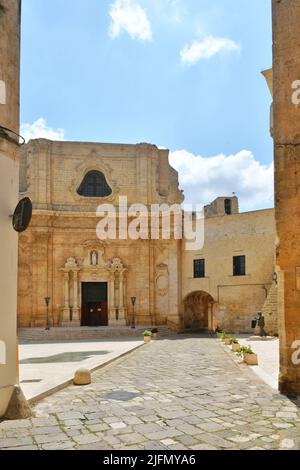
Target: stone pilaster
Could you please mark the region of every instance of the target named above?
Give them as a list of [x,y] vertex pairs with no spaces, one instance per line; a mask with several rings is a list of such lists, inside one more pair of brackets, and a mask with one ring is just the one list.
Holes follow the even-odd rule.
[[69,284],[70,278],[70,272],[65,270],[64,275],[64,306],[63,313],[62,326],[69,326],[70,322],[70,288]]
[[80,316],[80,309],[78,305],[78,277],[79,269],[75,269],[74,271],[73,269],[73,294],[74,298],[73,299],[72,320],[72,326],[80,326],[81,321]]
[[118,324],[121,325],[126,325],[125,311],[124,304],[124,271],[121,271],[119,274],[119,311]]

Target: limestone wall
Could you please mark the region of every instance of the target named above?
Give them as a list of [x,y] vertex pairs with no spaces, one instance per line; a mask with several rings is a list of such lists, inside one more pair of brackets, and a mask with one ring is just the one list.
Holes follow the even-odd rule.
[[[178,174],[169,164],[167,150],[159,150],[156,146],[147,144],[131,145],[106,144],[71,142],[54,142],[42,139],[32,141],[22,149],[20,191],[27,194],[33,200],[35,209],[69,210],[81,212],[95,211],[99,203],[104,202],[118,204],[118,195],[127,196],[129,204],[138,203],[145,204],[182,202],[183,198],[178,186]],[[109,185],[112,189],[112,195],[104,201],[87,198],[80,196],[77,191],[85,175],[89,170],[99,170],[104,174]]]
[[[73,222],[71,217],[50,217],[45,219],[35,214],[30,231],[20,237],[19,246],[19,282],[18,327],[45,327],[45,305],[44,298],[49,295],[51,299],[50,312],[51,324],[55,326],[61,326],[64,304],[64,274],[62,270],[68,258],[75,257],[79,267],[77,304],[81,307],[81,282],[109,282],[109,274],[105,267],[116,257],[120,258],[127,270],[125,281],[126,288],[125,297],[125,303],[127,323],[131,321],[131,296],[137,297],[136,316],[138,325],[166,324],[168,318],[176,321],[178,316],[179,294],[178,290],[179,252],[178,241],[154,242],[145,240],[131,241],[112,241],[100,243],[95,236],[95,226],[97,221],[96,217],[78,218]],[[90,252],[95,249],[102,256],[98,266],[93,270],[90,265]],[[70,307],[74,305],[72,288],[70,294]],[[160,285],[162,278],[165,285]]]
[[300,367],[292,363],[293,342],[300,339],[300,284],[299,280],[300,264],[300,195],[299,191],[300,181],[300,105],[293,101],[292,97],[296,90],[292,87],[295,82],[300,80],[300,37],[299,33],[300,15],[300,0],[273,0],[273,81],[274,103],[274,127],[273,131],[275,148],[274,156],[275,160],[276,222],[279,241],[277,257],[280,301],[279,320],[281,365],[280,378],[280,387],[282,391],[293,391],[300,392]]
[[[131,297],[136,297],[136,322],[141,325],[166,324],[168,320],[177,325],[181,293],[180,286],[181,242],[173,239],[164,241],[138,240],[120,240],[117,232],[117,239],[102,242],[97,238],[96,227],[101,218],[96,217],[96,210],[99,204],[108,203],[118,208],[119,196],[127,196],[129,205],[133,203],[142,203],[147,206],[156,203],[182,203],[183,197],[178,187],[178,174],[169,166],[168,151],[162,151],[151,145],[127,145],[57,142],[40,139],[29,143],[23,150],[20,189],[23,194],[31,197],[35,208],[32,222],[29,231],[20,237],[19,248],[19,275],[18,326],[23,327],[45,327],[45,296],[51,296],[50,313],[51,324],[58,326],[63,324],[64,311],[69,309],[73,312],[75,304],[81,310],[81,290],[83,282],[107,282],[109,286],[109,306],[113,301],[115,307],[120,307],[118,278],[113,295],[108,265],[116,258],[121,260],[126,270],[124,282],[124,305],[127,324],[131,321]],[[98,170],[103,173],[113,192],[108,198],[91,198],[79,196],[77,191],[86,173],[91,170]],[[70,257],[77,263],[78,277],[74,300],[73,274],[71,273],[68,305],[65,309],[65,274],[62,270]],[[99,265],[91,266],[90,257],[91,251],[96,251],[99,257]]]
[[[12,227],[12,221],[10,217],[16,206],[18,198],[18,182],[19,158],[17,145],[7,139],[0,131],[0,227],[1,233],[0,258],[0,334],[1,350],[5,352],[5,357],[0,358],[0,418],[5,413],[13,388],[17,381],[16,350],[16,310],[17,288],[17,236]],[[19,46],[20,0],[0,0],[5,10],[0,17],[0,81],[6,85],[2,87],[2,98],[0,104],[0,126],[10,129],[17,133],[19,132]]]
[[279,334],[278,323],[278,285],[274,281],[268,292],[268,296],[264,303],[262,310],[263,314],[265,318],[266,326],[266,331],[269,335],[273,336]]
[[[272,276],[274,271],[275,230],[274,209],[209,218],[205,218],[205,243],[203,249],[195,252],[183,251],[183,271],[182,275],[183,291],[182,298],[184,299],[192,292],[202,291],[210,294],[214,301],[214,324],[231,331],[244,332],[251,332],[251,321],[263,307],[272,284]],[[233,256],[246,255],[246,276],[233,277]],[[204,279],[193,279],[193,263],[194,259],[205,259],[206,271]]]

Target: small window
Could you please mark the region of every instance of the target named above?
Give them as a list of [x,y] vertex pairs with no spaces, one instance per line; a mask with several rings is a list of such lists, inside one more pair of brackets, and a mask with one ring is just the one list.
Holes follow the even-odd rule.
[[104,175],[104,174],[98,171],[89,171],[84,178],[78,190],[78,194],[85,197],[92,197],[96,198],[107,197],[112,194],[112,190],[108,184]]
[[246,274],[246,257],[244,256],[237,256],[233,257],[233,275],[236,276],[245,276]]
[[228,215],[232,215],[232,201],[230,199],[226,199],[224,202],[225,214]]
[[194,260],[194,278],[205,278],[205,261],[204,259],[200,259],[198,260]]

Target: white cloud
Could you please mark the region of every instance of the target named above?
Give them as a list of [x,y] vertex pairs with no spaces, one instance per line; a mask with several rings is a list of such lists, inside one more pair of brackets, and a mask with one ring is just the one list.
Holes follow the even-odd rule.
[[109,33],[112,38],[117,38],[124,29],[131,37],[133,39],[139,39],[145,41],[152,41],[152,32],[151,25],[146,12],[139,3],[137,3],[133,0],[116,0],[112,5],[109,13],[112,20],[109,29]]
[[21,125],[21,134],[24,138],[26,142],[32,139],[44,138],[51,140],[64,140],[64,129],[53,129],[50,127],[48,127],[44,118],[38,118],[33,124],[25,123]]
[[186,0],[147,0],[148,6],[152,13],[156,18],[156,20],[165,22],[170,23],[176,26],[180,25],[187,16],[188,14],[187,5],[185,1]]
[[221,38],[210,36],[206,36],[203,40],[195,41],[191,44],[186,46],[181,50],[180,54],[182,63],[189,65],[194,65],[199,61],[205,59],[210,59],[215,55],[219,53],[224,53],[235,52],[240,51],[240,47],[232,40],[228,38]]
[[226,156],[222,154],[208,158],[197,156],[184,150],[180,151],[171,152],[170,157],[170,163],[179,173],[180,184],[181,188],[185,191],[186,203],[195,204],[207,204],[211,202],[216,198],[220,196],[231,196],[234,191],[239,198],[241,207],[244,211],[257,209],[274,206],[274,175],[273,162],[269,165],[264,165],[255,159],[251,151],[243,150],[234,155]]

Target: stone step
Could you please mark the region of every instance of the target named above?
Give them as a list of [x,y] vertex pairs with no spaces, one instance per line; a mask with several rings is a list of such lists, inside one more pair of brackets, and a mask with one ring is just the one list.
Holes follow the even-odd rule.
[[[141,337],[146,328],[150,330],[156,327],[140,327],[140,326],[135,329],[128,327],[97,327],[93,328],[85,327],[76,327],[52,328],[48,331],[40,328],[26,328],[18,330],[19,343],[34,342],[45,342],[51,340],[51,341],[92,340],[107,338],[113,339],[116,338],[120,338]],[[170,330],[165,326],[158,326],[159,336],[165,337],[170,336],[174,336],[175,333]]]

